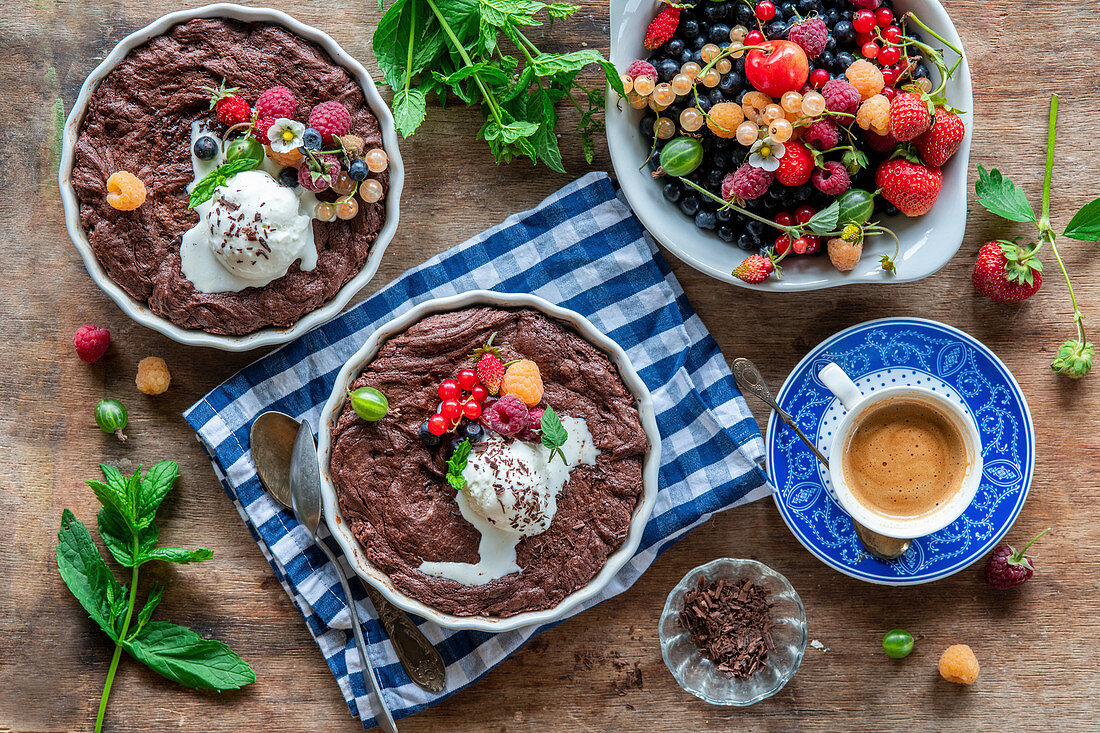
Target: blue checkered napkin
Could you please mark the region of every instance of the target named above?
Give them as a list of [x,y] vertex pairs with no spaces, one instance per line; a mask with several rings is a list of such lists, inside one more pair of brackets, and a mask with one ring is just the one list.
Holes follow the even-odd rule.
[[[254,418],[270,408],[309,420],[315,427],[341,366],[377,328],[422,301],[474,289],[532,293],[583,314],[627,351],[634,366],[651,391],[663,443],[659,497],[638,551],[605,590],[580,610],[627,590],[666,547],[718,511],[767,495],[771,491],[757,463],[763,456],[762,438],[715,341],[695,314],[671,272],[605,173],[592,173],[568,185],[538,205],[412,269],[365,302],[248,367],[205,396],[184,414],[211,455],[216,473],[283,586],[299,608],[354,714],[373,727],[376,704],[366,690],[350,629],[348,609],[334,570],[295,519],[261,488],[249,453],[248,432]],[[451,631],[422,620],[418,625],[439,649],[447,665],[447,688],[440,694],[429,693],[408,680],[358,582],[351,583],[373,664],[395,719],[429,707],[475,681],[542,629],[528,628],[501,634]],[[322,527],[332,550],[340,549]]]

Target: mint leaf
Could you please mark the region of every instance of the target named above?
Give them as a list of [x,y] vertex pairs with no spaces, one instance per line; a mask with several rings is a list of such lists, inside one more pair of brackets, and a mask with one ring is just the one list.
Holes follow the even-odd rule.
[[549,459],[551,462],[555,454],[560,455],[563,463],[568,463],[561,448],[568,439],[568,433],[554,409],[548,406],[544,411],[540,423],[542,444],[551,451]]
[[146,526],[154,521],[156,512],[166,495],[173,487],[179,476],[178,464],[171,460],[166,460],[153,465],[144,476],[140,478],[136,517],[138,526]]
[[396,128],[403,138],[407,138],[417,130],[426,117],[427,108],[426,93],[431,86],[430,82],[419,87],[402,89],[395,92],[392,105]]
[[992,213],[1009,220],[1019,222],[1035,222],[1036,218],[1033,210],[1024,193],[1009,179],[1003,176],[998,169],[987,171],[979,164],[978,168],[979,180],[974,184],[979,203]]
[[446,476],[447,481],[455,491],[460,491],[465,488],[466,480],[462,474],[467,464],[469,455],[471,451],[471,444],[469,439],[465,439],[456,447],[447,463],[448,470]]
[[147,625],[151,619],[153,613],[160,602],[162,597],[163,587],[159,583],[155,583],[151,589],[145,603],[139,613],[137,619],[137,631]]
[[248,664],[222,642],[205,639],[189,628],[163,621],[155,621],[143,626],[131,641],[125,643],[125,648],[133,657],[164,677],[192,688],[221,691],[243,687],[255,681],[255,674]]
[[256,160],[249,158],[242,158],[231,162],[224,163],[211,171],[194,186],[189,196],[189,204],[188,208],[192,209],[210,199],[217,188],[223,185],[233,176],[240,172],[256,168]]
[[[104,505],[97,515],[97,523],[99,534],[107,549],[119,564],[129,568],[141,564],[144,553],[155,545],[159,536],[155,523],[135,531],[117,511],[111,506]],[[134,554],[134,540],[136,536],[138,541],[137,555]]]
[[70,591],[89,615],[112,640],[117,640],[118,633],[113,624],[113,607],[117,610],[118,602],[112,603],[112,599],[125,599],[125,592],[106,565],[85,525],[76,518],[69,509],[64,509],[62,516],[56,552],[56,559],[60,575]]
[[830,205],[814,214],[806,223],[808,228],[816,234],[821,235],[835,230],[838,224],[839,212],[839,200],[834,200]]
[[[554,54],[542,53],[534,57],[533,64],[536,75],[540,77],[552,76],[561,73],[578,72],[591,64],[604,62],[602,54],[597,49],[584,49],[564,54]],[[622,84],[620,79],[619,85],[621,89]]]
[[1100,198],[1097,198],[1084,206],[1074,215],[1063,233],[1064,236],[1084,241],[1095,241],[1100,238]]
[[604,70],[606,79],[613,90],[621,96],[625,98],[626,92],[622,80],[614,65],[609,62],[601,59],[599,63]]
[[[444,35],[430,8],[424,0],[396,0],[381,18],[372,39],[376,59],[387,82],[396,92],[404,88],[406,79],[419,73],[435,61],[445,48]],[[412,50],[410,63],[410,41]]]
[[145,551],[141,557],[141,561],[158,560],[180,564],[186,564],[208,560],[214,555],[210,549],[201,548],[193,550],[175,547],[156,547]]
[[552,22],[555,19],[564,19],[574,14],[577,8],[571,5],[564,3],[551,3],[546,5],[546,11]]

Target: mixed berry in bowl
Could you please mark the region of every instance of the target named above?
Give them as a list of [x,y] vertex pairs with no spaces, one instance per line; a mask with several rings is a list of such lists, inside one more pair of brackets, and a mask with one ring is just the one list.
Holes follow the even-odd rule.
[[966,129],[943,93],[958,64],[950,67],[932,43],[951,49],[961,62],[961,52],[910,14],[896,14],[889,0],[800,0],[778,4],[699,0],[693,5],[662,4],[643,41],[651,56],[633,61],[622,76],[630,106],[644,111],[639,131],[652,145],[647,164],[666,199],[699,227],[752,254],[732,272],[750,284],[780,276],[780,262],[788,257],[826,254],[840,272],[850,272],[861,258],[866,238],[882,236],[882,268],[894,271],[898,240],[880,221],[883,217],[923,215],[934,205],[942,184],[941,167],[961,145]]

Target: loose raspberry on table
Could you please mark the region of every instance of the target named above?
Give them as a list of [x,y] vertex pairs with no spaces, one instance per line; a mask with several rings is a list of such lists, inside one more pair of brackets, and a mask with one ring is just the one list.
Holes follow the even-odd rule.
[[827,150],[837,146],[839,139],[839,131],[835,123],[830,119],[823,118],[814,121],[808,127],[803,137],[804,141],[821,150]]
[[750,200],[755,199],[763,195],[771,185],[774,179],[774,173],[744,163],[736,171],[726,174],[722,182],[722,197],[728,201],[735,197],[744,200]]
[[341,136],[349,133],[351,122],[350,114],[345,106],[337,101],[327,101],[319,104],[311,110],[308,120],[309,127],[313,128],[320,132],[325,143],[331,142],[333,135]]
[[529,410],[528,417],[527,426],[521,431],[517,437],[521,440],[532,442],[536,442],[540,440],[541,434],[541,420],[544,412],[543,408],[536,407]]
[[817,189],[830,196],[838,196],[848,190],[851,184],[849,173],[841,162],[835,161],[825,161],[825,170],[815,168],[811,180]]
[[874,95],[863,102],[856,115],[856,122],[859,127],[865,130],[869,130],[879,135],[887,135],[889,131],[889,120],[890,102],[884,95]]
[[648,62],[640,59],[632,62],[628,68],[626,74],[633,80],[645,75],[655,80],[658,78],[658,74],[654,66]]
[[484,410],[483,416],[490,429],[504,436],[515,436],[528,426],[529,410],[525,403],[517,397],[512,395],[507,395],[493,403]]
[[846,81],[838,78],[826,82],[820,91],[826,102],[826,109],[833,113],[854,114],[858,108],[861,98],[860,93],[856,88]]
[[845,72],[845,76],[850,84],[857,89],[862,99],[866,100],[882,91],[884,84],[884,80],[881,70],[871,62],[861,59],[852,63]]
[[161,357],[150,356],[142,359],[139,363],[135,382],[138,389],[146,395],[160,395],[168,389],[171,380],[171,376],[165,361]]
[[147,191],[143,182],[135,175],[126,171],[116,171],[106,180],[106,187],[107,193],[106,198],[109,205],[118,210],[129,211],[136,209],[142,205],[146,199]]
[[[327,190],[339,175],[341,168],[340,162],[334,155],[328,154],[316,155],[320,161],[325,171],[316,171],[311,168],[312,162],[304,163],[298,170],[298,179],[301,186],[314,193],[319,193]],[[315,179],[314,174],[318,174]]]
[[814,17],[803,21],[793,26],[788,33],[787,39],[801,47],[809,58],[814,58],[818,56],[825,50],[829,35],[828,28],[825,22],[820,17]]
[[506,370],[500,391],[504,395],[511,395],[519,398],[529,407],[533,407],[541,401],[544,389],[543,382],[538,365],[534,361],[524,359],[511,364]]
[[276,86],[264,92],[257,100],[255,104],[256,114],[261,118],[265,117],[293,119],[296,111],[296,102],[292,93],[286,86]]
[[253,130],[254,134],[259,141],[265,145],[271,144],[267,132],[275,125],[276,117],[260,117],[255,124]]
[[79,358],[84,362],[93,363],[102,357],[108,349],[110,342],[110,333],[108,329],[97,327],[91,324],[85,324],[76,331],[73,337],[73,344]]
[[947,681],[966,685],[973,684],[979,676],[980,666],[973,651],[967,644],[957,644],[949,647],[944,651],[939,661],[938,669],[941,675]]

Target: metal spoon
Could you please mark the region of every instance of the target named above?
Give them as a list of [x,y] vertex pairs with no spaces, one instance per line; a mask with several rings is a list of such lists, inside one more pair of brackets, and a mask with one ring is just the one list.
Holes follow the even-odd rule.
[[[415,683],[431,692],[442,692],[446,683],[446,668],[440,653],[406,614],[387,600],[372,586],[361,583],[372,603],[403,667]],[[294,418],[281,412],[269,411],[258,416],[250,429],[250,441],[253,458],[261,483],[275,499],[288,508],[292,508],[289,479],[292,450],[300,425]]]
[[363,669],[363,676],[377,699],[382,713],[375,718],[379,726],[385,733],[397,733],[397,729],[367,654],[356,607],[346,578],[334,554],[317,535],[321,520],[322,503],[321,498],[321,486],[316,447],[310,426],[304,420],[296,437],[291,456],[289,478],[293,510],[301,526],[309,532],[318,546],[333,565],[348,603],[353,633]]
[[[734,377],[740,387],[760,399],[779,415],[782,422],[792,429],[803,442],[807,445],[822,464],[828,469],[829,465],[827,458],[798,426],[791,415],[782,409],[772,395],[760,371],[749,359],[738,358],[733,361],[732,369]],[[853,527],[859,540],[870,554],[879,559],[886,561],[895,559],[905,554],[911,544],[910,540],[891,538],[872,531],[852,519]]]

